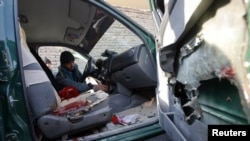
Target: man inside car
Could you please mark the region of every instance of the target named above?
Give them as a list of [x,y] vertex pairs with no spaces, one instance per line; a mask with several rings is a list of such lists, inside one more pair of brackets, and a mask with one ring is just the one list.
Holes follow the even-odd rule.
[[91,89],[97,90],[108,91],[108,86],[107,86],[103,84],[95,84],[89,83],[87,84],[82,76],[82,73],[79,71],[78,66],[75,62],[74,63],[75,59],[72,53],[68,51],[65,51],[61,53],[60,58],[60,65],[58,69],[58,74],[57,72],[56,79],[57,81],[62,87],[71,86],[75,87],[80,93],[87,91]]

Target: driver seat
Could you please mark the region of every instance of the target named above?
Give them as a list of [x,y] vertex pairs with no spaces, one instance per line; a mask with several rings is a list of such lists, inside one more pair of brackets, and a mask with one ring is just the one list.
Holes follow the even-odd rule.
[[[66,101],[62,101],[58,95],[57,91],[55,90],[48,77],[40,65],[30,51],[28,46],[26,42],[26,38],[25,33],[21,26],[20,27],[21,49],[26,89],[26,94],[28,99],[28,103],[30,107],[30,115],[35,127],[40,130],[45,137],[49,139],[64,138],[70,135],[84,131],[106,123],[111,120],[112,113],[107,100],[104,101],[95,106],[85,113],[79,116],[70,118],[65,115],[58,115],[54,114],[54,109],[60,106],[65,105],[71,104],[73,102],[70,100]],[[79,99],[85,95],[81,94],[76,98],[72,98],[74,102]],[[79,108],[75,108],[75,110],[79,110]]]

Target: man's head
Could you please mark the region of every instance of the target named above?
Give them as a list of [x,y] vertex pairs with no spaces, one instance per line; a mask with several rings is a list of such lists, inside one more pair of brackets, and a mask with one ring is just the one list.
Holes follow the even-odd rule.
[[60,60],[61,65],[65,67],[65,68],[69,70],[73,70],[74,68],[74,62],[75,58],[74,58],[73,54],[68,51],[65,51],[61,53]]

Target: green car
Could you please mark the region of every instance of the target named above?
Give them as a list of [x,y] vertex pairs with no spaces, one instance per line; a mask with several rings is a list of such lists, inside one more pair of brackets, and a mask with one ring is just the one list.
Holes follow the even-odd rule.
[[[151,12],[146,21],[138,21],[128,16],[128,8],[113,6],[104,0],[0,0],[0,69],[0,134],[0,141],[18,141],[93,140],[162,140],[185,141],[205,141],[209,139],[211,129],[216,126],[216,131],[222,128],[228,130],[224,125],[230,125],[231,130],[244,125],[249,125],[250,117],[249,66],[250,68],[248,44],[248,2],[239,0],[199,0],[195,1],[173,0],[148,0]],[[66,93],[68,97],[61,97],[66,87],[61,87],[56,79],[58,68],[60,64],[60,53],[67,50],[72,53],[85,81],[96,84],[102,83],[108,86],[109,90],[105,92],[91,89],[76,96],[70,96],[71,93]],[[153,24],[153,31],[140,26],[151,20]],[[147,12],[129,11],[142,17]],[[249,126],[245,127],[242,132],[249,131]],[[51,68],[47,67],[45,62],[50,62]],[[161,139],[156,136],[165,135]],[[213,131],[216,137],[217,132]]]

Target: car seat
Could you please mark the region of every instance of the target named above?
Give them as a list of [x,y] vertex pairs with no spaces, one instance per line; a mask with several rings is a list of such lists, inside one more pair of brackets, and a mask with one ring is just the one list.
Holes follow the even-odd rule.
[[[28,103],[30,107],[30,114],[34,124],[43,134],[46,138],[51,139],[61,138],[70,135],[84,131],[106,123],[111,120],[112,113],[108,103],[108,99],[95,106],[88,111],[75,118],[70,118],[66,115],[58,115],[53,113],[54,109],[62,105],[63,102],[66,106],[65,101],[61,101],[60,97],[58,95],[57,91],[55,90],[48,77],[40,65],[30,51],[28,46],[26,42],[26,38],[25,33],[22,27],[20,25],[20,32],[21,48],[23,65],[25,82],[26,88],[26,92],[28,100]],[[83,94],[78,97],[84,96]],[[80,109],[75,108],[76,110]]]

